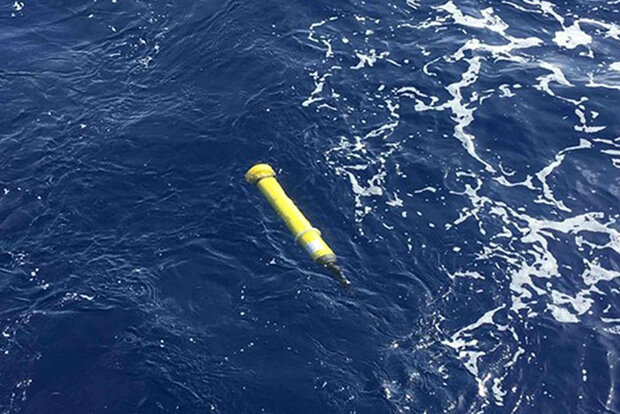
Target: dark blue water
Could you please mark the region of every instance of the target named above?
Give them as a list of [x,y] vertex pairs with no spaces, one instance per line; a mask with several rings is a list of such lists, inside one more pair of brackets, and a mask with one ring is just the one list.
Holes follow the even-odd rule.
[[[116,0],[35,2],[27,0],[0,4],[0,413],[620,413],[620,4],[616,1],[452,1],[342,2],[142,1]],[[283,185],[339,256],[354,289],[349,294],[312,264],[256,190],[244,182],[243,173],[258,160],[274,164]]]

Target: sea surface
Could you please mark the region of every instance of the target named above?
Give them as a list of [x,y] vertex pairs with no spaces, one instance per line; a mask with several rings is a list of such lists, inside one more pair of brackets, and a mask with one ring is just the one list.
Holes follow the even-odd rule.
[[[177,413],[620,413],[620,0],[400,0],[376,1],[4,0],[0,10],[0,414]],[[311,262],[257,190],[243,180],[246,169],[260,161],[274,165],[281,183],[336,252],[353,288],[348,292]]]

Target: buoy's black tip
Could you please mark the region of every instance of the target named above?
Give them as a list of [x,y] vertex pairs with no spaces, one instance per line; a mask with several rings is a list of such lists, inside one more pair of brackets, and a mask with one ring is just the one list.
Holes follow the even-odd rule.
[[325,266],[332,276],[338,281],[339,281],[342,286],[346,288],[350,288],[350,281],[345,278],[339,266],[335,263],[331,262],[332,263],[326,263]]

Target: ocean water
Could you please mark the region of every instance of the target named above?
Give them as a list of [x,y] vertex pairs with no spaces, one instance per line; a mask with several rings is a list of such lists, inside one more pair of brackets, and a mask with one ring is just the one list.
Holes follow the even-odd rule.
[[[0,413],[620,413],[620,2],[616,0],[547,1],[539,0],[433,0],[328,2],[141,0],[53,1],[17,0],[0,4]],[[260,160],[275,166],[281,183],[337,253],[353,288],[350,293],[312,264],[258,192],[242,180],[245,170]]]

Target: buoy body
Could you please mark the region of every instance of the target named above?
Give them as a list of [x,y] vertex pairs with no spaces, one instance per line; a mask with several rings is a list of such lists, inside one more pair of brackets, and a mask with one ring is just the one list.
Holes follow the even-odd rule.
[[313,227],[307,219],[285,192],[275,177],[275,172],[269,164],[257,164],[248,170],[245,175],[246,181],[256,185],[292,233],[298,243],[302,246],[315,262],[329,270],[332,275],[344,285],[350,284],[343,276],[339,268],[336,264],[336,255],[322,238],[319,230]]

